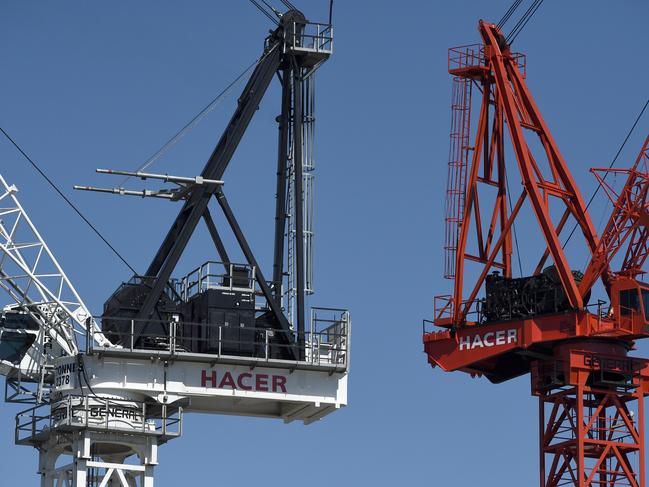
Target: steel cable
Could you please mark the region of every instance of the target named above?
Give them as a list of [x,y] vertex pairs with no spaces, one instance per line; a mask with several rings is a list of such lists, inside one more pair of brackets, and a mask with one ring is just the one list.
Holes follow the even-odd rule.
[[519,20],[514,27],[506,39],[508,44],[511,45],[516,38],[527,24],[541,5],[543,2],[543,0],[534,0],[534,1]]
[[249,0],[258,10],[273,22],[277,25],[279,25],[279,24],[275,18],[255,0]]
[[60,189],[41,169],[32,158],[29,157],[26,153],[10,135],[1,127],[0,128],[1,132],[20,153],[48,183],[78,215],[110,249],[134,274],[138,274],[135,270],[127,261],[88,219],[79,209]]
[[497,26],[500,30],[502,28],[513,14],[515,12],[522,2],[522,0],[515,0],[513,3],[497,24]]
[[[245,75],[268,55],[267,53],[252,63],[220,92],[202,109],[198,113],[170,138],[137,168],[135,172],[143,171],[149,167],[161,157],[201,121],[207,114],[211,112],[228,93]],[[131,178],[130,176],[125,178],[120,183],[120,187]]]
[[[643,115],[645,111],[649,105],[649,97],[644,105],[627,134],[625,138],[607,169],[610,169],[614,166],[618,158],[629,139]],[[562,248],[566,249],[565,248],[568,243],[578,227],[578,223],[575,223],[571,231],[563,245]],[[587,211],[601,187],[601,185],[598,185],[593,193],[590,198],[586,206]],[[605,180],[609,173],[605,173],[602,180]]]
[[288,8],[292,10],[299,10],[288,0],[281,0],[282,3]]
[[274,14],[279,18],[281,17],[281,13],[271,5],[265,0],[261,0],[273,13]]

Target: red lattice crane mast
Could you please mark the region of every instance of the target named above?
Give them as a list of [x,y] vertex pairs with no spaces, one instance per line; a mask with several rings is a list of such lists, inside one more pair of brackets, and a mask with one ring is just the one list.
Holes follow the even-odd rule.
[[[482,21],[478,24],[483,43],[449,49],[449,72],[455,79],[446,219],[445,276],[454,280],[453,295],[435,297],[435,331],[424,330],[424,345],[430,364],[448,371],[458,371],[485,376],[495,384],[531,372],[532,392],[540,401],[540,450],[541,486],[646,486],[643,400],[649,393],[649,360],[628,356],[635,340],[649,336],[649,286],[637,280],[649,253],[647,239],[649,211],[646,197],[649,185],[649,136],[632,169],[592,169],[614,207],[602,236],[598,237],[583,198],[525,82],[525,56],[512,52],[498,26]],[[542,238],[543,246],[536,258],[523,248],[523,261],[531,264],[528,277],[514,277],[512,260],[516,221],[526,217],[525,238]],[[583,273],[571,267],[560,238],[573,223],[579,231],[583,254],[591,257]],[[482,97],[477,126],[471,137],[471,88]],[[600,279],[611,303],[588,304],[591,290]],[[624,173],[628,179],[620,192],[606,182],[606,173]],[[611,270],[615,256],[624,256],[620,271]]]

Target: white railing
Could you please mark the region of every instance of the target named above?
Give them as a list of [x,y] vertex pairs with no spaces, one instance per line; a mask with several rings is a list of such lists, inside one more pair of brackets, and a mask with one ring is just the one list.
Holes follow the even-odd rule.
[[[285,361],[291,352],[294,357],[303,356],[304,360],[294,359],[290,361],[311,366],[331,366],[344,367],[348,365],[351,328],[350,314],[347,310],[334,308],[312,308],[309,327],[304,333],[304,338],[302,344],[296,332],[265,328],[231,326],[212,323],[196,323],[179,321],[143,320],[113,317],[106,317],[115,325],[108,334],[114,340],[123,344],[123,348],[104,349],[90,346],[85,353],[113,351],[117,353],[145,351],[181,356],[185,354],[200,354],[214,357],[262,362]],[[93,346],[92,339],[86,342]],[[156,330],[152,334],[148,329]]]
[[311,23],[293,22],[289,31],[291,33],[289,38],[285,44],[285,50],[309,52],[330,55],[333,51],[333,27],[328,24]]
[[165,404],[157,405],[160,410],[160,414],[152,414],[147,408],[147,404],[141,401],[114,399],[95,396],[68,395],[58,401],[33,407],[18,414],[16,418],[15,441],[21,443],[37,441],[39,436],[44,436],[51,430],[59,428],[81,428],[112,431],[128,431],[168,437],[180,436],[182,432],[182,408],[171,408]]

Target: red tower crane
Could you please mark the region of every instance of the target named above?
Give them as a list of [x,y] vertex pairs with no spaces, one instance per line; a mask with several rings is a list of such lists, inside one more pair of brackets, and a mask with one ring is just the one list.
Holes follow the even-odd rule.
[[[481,44],[450,48],[448,69],[454,80],[451,143],[446,215],[445,276],[454,281],[453,294],[435,297],[434,330],[429,331],[425,321],[423,343],[431,366],[486,377],[495,384],[531,372],[532,393],[539,398],[541,487],[566,486],[646,486],[643,400],[649,393],[649,360],[628,356],[637,339],[649,337],[649,285],[638,281],[649,252],[647,237],[649,225],[649,136],[632,169],[592,169],[614,208],[603,233],[599,238],[582,196],[525,81],[526,56],[512,52],[498,26],[480,20]],[[536,257],[528,250],[523,260],[531,265],[528,277],[514,277],[512,261],[516,223],[527,217],[525,233],[531,237],[534,225],[540,234],[528,249],[543,243]],[[560,238],[572,223],[579,231],[583,254],[591,257],[583,273],[572,268]],[[592,288],[600,279],[611,303],[588,304]],[[476,129],[471,135],[471,93],[480,93],[481,105]],[[620,192],[607,182],[607,173],[626,174],[626,183]],[[616,255],[624,257],[619,271],[611,270]],[[523,187],[514,184],[519,176]]]

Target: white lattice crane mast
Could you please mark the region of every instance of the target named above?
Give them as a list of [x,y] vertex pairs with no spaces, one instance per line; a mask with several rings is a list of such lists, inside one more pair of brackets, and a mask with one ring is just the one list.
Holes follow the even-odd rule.
[[[137,191],[119,188],[76,187],[104,193],[161,198],[183,206],[146,272],[121,283],[105,303],[99,327],[15,197],[16,189],[0,179],[0,286],[8,292],[12,301],[2,312],[0,355],[4,373],[15,394],[5,400],[36,404],[16,416],[16,444],[37,448],[42,487],[152,487],[159,446],[182,435],[183,413],[192,412],[263,417],[310,424],[346,405],[351,320],[347,309],[307,306],[304,297],[312,293],[310,242],[313,236],[311,211],[313,106],[312,74],[332,54],[333,34],[331,24],[310,23],[300,11],[292,9],[278,17],[278,27],[264,39],[264,50],[240,96],[235,111],[199,177],[190,177],[103,170],[99,172],[173,183],[174,188]],[[225,195],[223,174],[273,79],[278,79],[282,89],[278,144],[273,267],[272,278],[267,280]],[[179,279],[171,276],[199,222],[204,222],[215,246],[206,262]],[[232,262],[221,233],[229,230],[245,263]],[[222,211],[221,227],[217,227],[208,203]],[[19,382],[24,377],[39,387],[34,394]],[[291,290],[286,298],[286,280]]]
[[0,174],[0,287],[8,293],[12,303],[3,308],[0,323],[0,341],[4,346],[0,361],[0,373],[12,377],[20,377],[24,380],[42,382],[43,375],[54,359],[63,355],[74,356],[79,352],[79,341],[84,340],[89,333],[99,346],[113,345],[102,334],[84,303],[20,203],[16,194],[18,190],[15,185],[9,185]]

